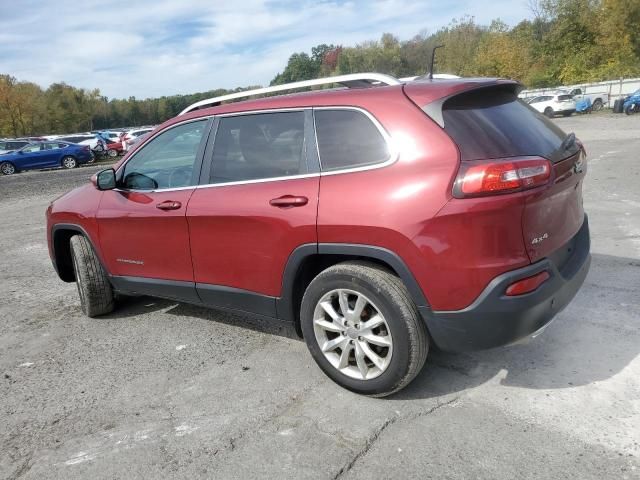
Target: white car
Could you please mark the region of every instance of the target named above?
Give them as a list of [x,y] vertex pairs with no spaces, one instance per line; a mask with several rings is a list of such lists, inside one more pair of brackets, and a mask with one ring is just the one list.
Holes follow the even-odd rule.
[[92,151],[100,151],[104,150],[104,140],[97,135],[93,134],[73,134],[70,135],[59,137],[56,140],[83,145],[89,145]]
[[557,93],[555,94],[543,95],[535,97],[528,101],[529,105],[538,111],[550,118],[554,117],[557,114],[561,114],[564,116],[569,116],[576,112],[576,103],[571,94],[563,93]]
[[146,127],[142,128],[134,129],[127,131],[123,138],[123,148],[126,150],[136,142],[137,138],[150,132],[153,130],[153,127]]
[[99,133],[102,137],[107,138],[112,141],[115,142],[120,142],[120,140],[121,132],[109,131],[103,131]]

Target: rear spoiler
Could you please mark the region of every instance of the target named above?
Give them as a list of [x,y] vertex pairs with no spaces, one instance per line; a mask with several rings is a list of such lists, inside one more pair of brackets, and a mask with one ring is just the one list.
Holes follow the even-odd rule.
[[403,90],[406,96],[411,100],[442,128],[444,128],[444,121],[442,111],[444,103],[451,98],[464,93],[477,90],[498,88],[511,90],[516,95],[525,87],[518,82],[511,80],[489,78],[465,79],[460,80],[429,82],[414,82],[403,85]]

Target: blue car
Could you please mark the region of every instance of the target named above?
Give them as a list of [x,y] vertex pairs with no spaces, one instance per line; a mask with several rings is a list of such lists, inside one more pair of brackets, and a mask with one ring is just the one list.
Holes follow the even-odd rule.
[[0,156],[0,172],[5,175],[10,175],[23,170],[39,169],[57,167],[74,168],[81,164],[92,162],[94,158],[89,146],[69,143],[65,142],[48,141],[46,142],[32,142],[18,150],[7,153]]

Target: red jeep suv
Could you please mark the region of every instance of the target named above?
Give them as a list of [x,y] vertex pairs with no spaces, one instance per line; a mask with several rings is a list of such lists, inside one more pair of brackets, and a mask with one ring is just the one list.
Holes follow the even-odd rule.
[[[359,74],[308,81],[200,101],[154,130],[116,165],[95,175],[91,182],[55,200],[47,210],[48,246],[54,266],[62,281],[77,283],[82,309],[90,318],[113,311],[115,295],[148,295],[294,322],[319,367],[337,384],[364,395],[385,396],[406,386],[421,370],[430,347],[456,352],[502,346],[536,334],[570,302],[582,284],[590,266],[590,239],[581,193],[586,167],[585,152],[580,142],[517,98],[520,83],[499,79],[420,80],[405,82],[380,74]],[[340,83],[343,87],[255,99],[258,94],[323,84]],[[253,99],[232,103],[227,101],[251,95]]]

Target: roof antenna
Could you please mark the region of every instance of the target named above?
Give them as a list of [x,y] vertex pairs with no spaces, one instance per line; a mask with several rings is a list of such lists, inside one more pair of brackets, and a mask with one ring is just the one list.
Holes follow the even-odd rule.
[[432,49],[432,53],[430,61],[430,65],[428,77],[429,80],[433,80],[434,61],[435,59],[436,50],[445,46],[446,45],[437,45]]

